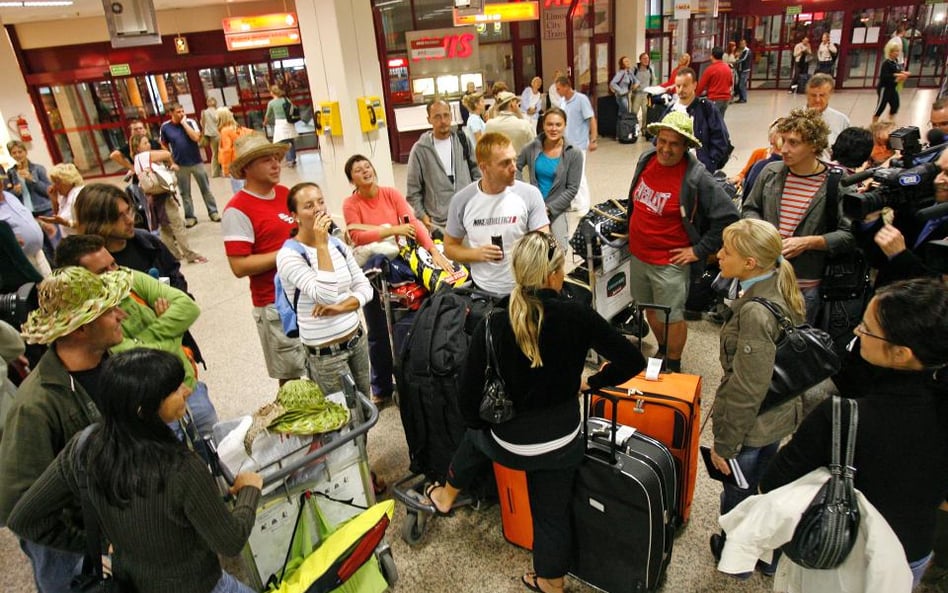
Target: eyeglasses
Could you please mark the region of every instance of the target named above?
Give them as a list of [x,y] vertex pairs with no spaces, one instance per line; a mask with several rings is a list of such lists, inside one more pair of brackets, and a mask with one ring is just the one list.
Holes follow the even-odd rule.
[[548,248],[547,257],[548,261],[552,262],[557,250],[558,246],[557,242],[552,235],[545,233],[539,232],[545,239],[547,243]]
[[862,321],[855,327],[855,331],[860,334],[867,337],[871,337],[876,339],[890,343],[895,343],[890,340],[884,337],[869,332],[865,325],[864,321]]

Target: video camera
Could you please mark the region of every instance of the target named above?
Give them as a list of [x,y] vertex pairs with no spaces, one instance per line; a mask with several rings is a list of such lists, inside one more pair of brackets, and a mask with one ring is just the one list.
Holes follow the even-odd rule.
[[[843,187],[842,201],[844,214],[854,220],[861,220],[869,214],[887,206],[896,209],[909,205],[915,210],[924,207],[934,196],[933,181],[940,171],[936,163],[942,152],[948,146],[948,142],[921,150],[920,133],[918,127],[903,127],[891,133],[889,139],[889,148],[901,151],[901,158],[892,160],[889,167],[875,167],[847,177],[840,180]],[[863,191],[851,187],[871,178],[876,187]]]
[[5,322],[16,328],[20,328],[23,323],[27,320],[29,313],[38,307],[38,301],[36,287],[35,283],[25,283],[19,287],[16,291],[4,294],[0,294],[0,320]]

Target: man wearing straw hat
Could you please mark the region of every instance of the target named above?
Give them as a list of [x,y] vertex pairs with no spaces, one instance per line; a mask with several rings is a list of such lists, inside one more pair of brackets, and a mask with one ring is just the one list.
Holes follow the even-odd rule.
[[[131,275],[130,270],[122,269],[97,276],[81,267],[66,267],[55,271],[38,287],[39,308],[31,313],[21,332],[26,342],[49,345],[48,349],[30,375],[25,379],[7,416],[0,448],[0,523],[5,524],[16,502],[38,478],[70,439],[88,425],[99,421],[97,384],[101,365],[108,350],[123,340],[121,323],[126,314],[117,306],[130,293]],[[19,544],[32,563],[36,585],[40,593],[69,591],[70,580],[81,568],[82,555],[59,550],[22,539]],[[62,509],[67,523],[82,529],[81,512],[77,502]]]
[[666,370],[681,372],[681,358],[687,337],[687,326],[683,314],[691,277],[701,277],[708,256],[717,252],[722,244],[722,231],[729,224],[739,219],[739,213],[723,189],[689,149],[701,147],[701,143],[695,136],[691,116],[679,111],[671,111],[659,122],[648,125],[648,132],[656,136],[656,147],[645,152],[639,159],[630,189],[629,244],[631,263],[630,285],[634,299],[640,303],[655,303],[671,307],[668,328],[668,338],[665,344],[665,324],[654,310],[646,310],[647,319],[659,342],[659,355],[664,358]]
[[231,270],[238,278],[249,277],[254,317],[269,375],[282,383],[305,375],[305,351],[300,340],[288,338],[284,333],[275,305],[274,276],[276,272],[276,256],[296,225],[287,208],[288,188],[279,184],[281,172],[281,161],[289,146],[284,143],[272,143],[259,133],[240,137],[235,144],[235,157],[230,166],[231,175],[236,179],[246,179],[245,186],[234,195],[224,210],[222,225],[225,250]]

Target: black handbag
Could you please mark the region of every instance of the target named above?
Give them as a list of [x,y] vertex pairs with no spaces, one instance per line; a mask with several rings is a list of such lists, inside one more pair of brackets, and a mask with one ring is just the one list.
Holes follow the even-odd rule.
[[824,380],[838,373],[841,367],[841,361],[834,348],[832,337],[826,332],[806,324],[794,326],[792,322],[774,303],[759,297],[754,297],[749,300],[764,305],[776,318],[781,329],[781,334],[776,344],[776,353],[771,381],[768,391],[759,409],[759,414],[788,401]]
[[114,578],[104,573],[102,562],[101,530],[97,513],[90,500],[88,489],[88,478],[85,467],[81,460],[81,455],[89,436],[98,425],[94,424],[85,428],[81,433],[76,445],[74,453],[76,461],[75,468],[80,492],[80,496],[86,541],[86,551],[83,560],[81,573],[73,578],[69,588],[72,593],[123,593],[123,589]]
[[[821,488],[801,517],[791,540],[782,546],[783,552],[796,564],[809,569],[833,569],[843,563],[853,548],[858,534],[860,515],[854,489],[853,480],[856,469],[852,466],[858,421],[858,405],[854,400],[846,399],[849,409],[849,425],[844,456],[841,452],[841,398],[833,396],[832,456],[829,468],[831,476]],[[840,463],[841,457],[845,457],[844,464]]]
[[489,313],[485,321],[486,331],[486,347],[488,355],[482,399],[479,410],[479,415],[481,419],[492,424],[501,424],[514,418],[515,412],[512,401],[507,398],[505,384],[500,374],[492,339],[491,328],[491,321],[493,314]]
[[600,258],[603,244],[616,248],[626,248],[628,241],[629,209],[629,199],[611,199],[596,205],[592,206],[589,212],[581,218],[573,235],[569,241],[574,253],[582,257],[587,255],[587,243],[592,242],[593,255]]

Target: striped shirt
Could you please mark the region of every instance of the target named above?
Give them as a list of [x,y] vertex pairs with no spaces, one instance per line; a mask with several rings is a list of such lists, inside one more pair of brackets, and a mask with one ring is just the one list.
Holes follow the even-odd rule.
[[824,169],[821,173],[807,176],[798,176],[788,171],[780,204],[778,229],[782,238],[787,238],[793,236],[795,231],[802,220],[814,196],[826,180],[828,170]]

